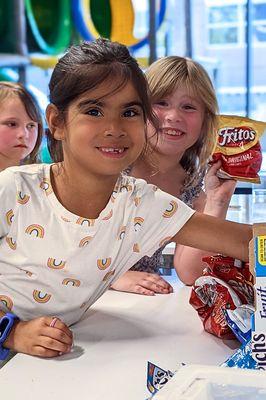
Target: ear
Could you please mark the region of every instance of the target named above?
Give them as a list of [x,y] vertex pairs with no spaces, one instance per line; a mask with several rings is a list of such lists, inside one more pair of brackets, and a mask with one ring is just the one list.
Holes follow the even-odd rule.
[[57,108],[54,104],[50,104],[47,106],[46,113],[46,118],[49,128],[50,131],[54,139],[59,140],[64,140],[64,122]]

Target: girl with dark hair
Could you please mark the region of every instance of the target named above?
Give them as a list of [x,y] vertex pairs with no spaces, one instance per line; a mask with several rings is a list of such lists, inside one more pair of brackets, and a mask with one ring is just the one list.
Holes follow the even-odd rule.
[[6,82],[1,81],[0,84],[0,171],[8,167],[21,164],[36,163],[39,149],[43,135],[43,127],[41,113],[35,99],[20,83]]
[[49,139],[51,152],[56,162],[50,165],[43,164],[8,168],[0,174],[0,297],[3,337],[2,348],[45,357],[53,357],[70,351],[73,339],[69,326],[85,317],[90,306],[110,287],[111,283],[145,255],[151,255],[166,241],[172,240],[183,244],[223,253],[246,260],[248,256],[248,243],[251,237],[251,227],[221,220],[196,213],[178,199],[145,182],[122,174],[123,170],[133,163],[145,149],[146,139],[146,121],[154,121],[149,100],[146,80],[135,59],[131,57],[126,47],[105,39],[99,39],[94,42],[86,43],[71,48],[59,61],[52,75],[50,85],[50,101],[46,115],[50,130]]

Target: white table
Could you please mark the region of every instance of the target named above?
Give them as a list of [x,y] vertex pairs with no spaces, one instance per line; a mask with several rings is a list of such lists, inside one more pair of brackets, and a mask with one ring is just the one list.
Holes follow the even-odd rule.
[[0,371],[0,398],[4,400],[30,399],[47,400],[56,400],[60,399],[69,400],[79,399],[98,400],[144,400],[149,394],[146,387],[147,361],[151,361],[164,369],[174,370],[179,362],[192,363],[202,363],[210,365],[218,365],[233,353],[238,346],[238,342],[234,341],[225,342],[203,331],[202,325],[195,311],[188,303],[190,288],[186,287],[177,287],[175,293],[168,295],[159,295],[152,297],[109,291],[91,308],[86,319],[77,324],[73,329],[75,340],[75,351],[71,354],[49,360],[18,354],[5,365]]

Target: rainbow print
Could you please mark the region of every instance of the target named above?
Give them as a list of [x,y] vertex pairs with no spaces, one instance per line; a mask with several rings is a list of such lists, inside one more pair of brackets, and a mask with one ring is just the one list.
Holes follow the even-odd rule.
[[33,274],[33,273],[27,270],[25,270],[21,268],[19,269],[24,272],[26,274],[31,277]]
[[126,226],[122,226],[119,231],[118,238],[118,240],[122,240],[124,238],[126,230]]
[[6,241],[9,246],[12,250],[16,250],[17,245],[15,240],[14,242],[13,239],[10,237],[6,237]]
[[104,270],[108,268],[111,264],[112,259],[110,257],[108,258],[102,259],[98,259],[97,261],[97,265],[100,270]]
[[84,237],[84,238],[80,240],[79,245],[79,247],[83,247],[87,245],[92,238],[92,236],[88,236]]
[[30,197],[31,196],[24,194],[24,196],[20,190],[17,194],[17,199],[18,203],[23,205],[27,203],[29,201]]
[[45,191],[46,195],[48,195],[52,193],[53,192],[50,180],[46,178],[45,178],[41,181],[40,186],[40,188]]
[[61,216],[61,219],[65,222],[69,222],[71,221],[63,216]]
[[159,247],[163,247],[168,243],[171,241],[172,237],[170,236],[169,236],[165,238],[160,241],[159,246]]
[[77,224],[82,225],[83,225],[87,224],[89,227],[94,225],[95,221],[94,219],[84,219],[86,218],[79,217],[76,222]]
[[173,200],[172,200],[169,205],[169,208],[165,210],[164,214],[163,212],[163,217],[167,218],[171,218],[174,215],[178,208],[177,202]]
[[144,220],[142,217],[135,217],[134,220],[134,227],[135,231],[139,231],[138,230],[141,226],[143,224]]
[[34,290],[33,293],[33,297],[36,302],[41,303],[46,303],[50,300],[51,296],[52,295],[45,293],[46,294],[42,294],[42,292],[38,290]]
[[10,297],[4,295],[0,295],[0,302],[2,302],[8,310],[11,310],[13,307],[13,302]]
[[114,270],[107,272],[103,278],[104,283],[105,282],[109,280],[115,273],[115,268]]
[[140,202],[141,198],[139,197],[135,197],[134,199],[134,203],[136,207],[140,204]]
[[126,192],[124,191],[128,192],[133,190],[133,188],[131,184],[124,184],[126,185],[121,185],[120,190],[120,192]]
[[111,197],[111,201],[114,203],[117,193],[117,190],[114,190],[112,193]]
[[43,238],[44,236],[44,229],[41,225],[35,224],[31,224],[33,225],[29,225],[24,232],[30,235],[35,235],[35,237]]
[[65,278],[62,282],[63,285],[66,285],[71,284],[73,286],[79,287],[81,282],[79,280],[70,278]]
[[6,214],[6,218],[8,225],[11,225],[14,215],[13,211],[11,208]]
[[109,210],[111,211],[106,215],[107,216],[102,219],[104,220],[109,220],[113,215],[113,210]]
[[48,258],[47,263],[47,265],[49,268],[59,270],[64,268],[66,264],[66,263],[67,262],[63,261],[55,262],[57,261],[53,258]]
[[139,253],[140,251],[140,247],[138,243],[135,243],[133,246],[133,252]]

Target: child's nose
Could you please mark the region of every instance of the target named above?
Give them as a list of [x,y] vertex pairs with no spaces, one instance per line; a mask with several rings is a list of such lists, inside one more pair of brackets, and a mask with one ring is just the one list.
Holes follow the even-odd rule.
[[105,132],[104,135],[104,136],[109,137],[113,137],[118,138],[125,137],[126,135],[126,133],[121,131],[122,132],[117,131],[109,130]]
[[169,109],[166,115],[166,120],[169,121],[173,122],[180,121],[181,119],[181,114],[179,109],[175,107],[171,107],[173,108]]
[[29,134],[27,127],[23,127],[21,126],[18,131],[18,138],[27,138]]
[[108,136],[112,137],[119,138],[126,136],[126,132],[123,130],[122,126],[119,122],[115,121],[112,121],[106,128],[105,133],[104,131],[104,136],[108,137]]

